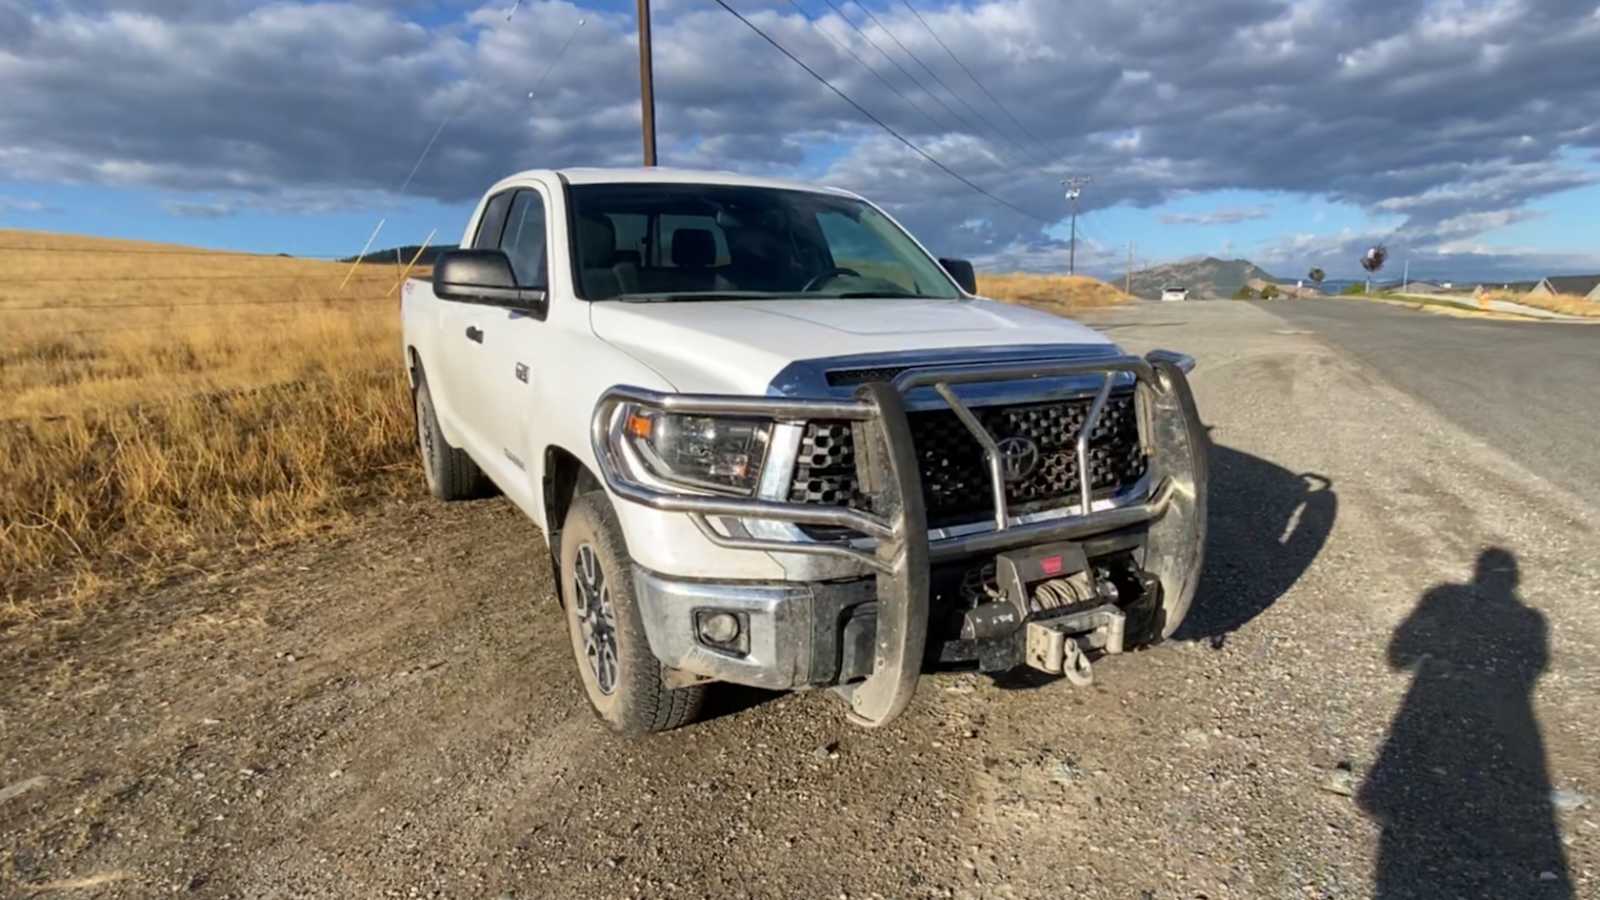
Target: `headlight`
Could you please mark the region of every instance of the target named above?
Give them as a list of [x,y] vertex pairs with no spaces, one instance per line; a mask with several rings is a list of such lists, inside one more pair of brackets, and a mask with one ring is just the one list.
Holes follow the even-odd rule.
[[754,493],[771,436],[772,423],[767,420],[672,414],[645,407],[628,404],[622,410],[623,435],[652,474],[664,480],[713,491],[748,496]]

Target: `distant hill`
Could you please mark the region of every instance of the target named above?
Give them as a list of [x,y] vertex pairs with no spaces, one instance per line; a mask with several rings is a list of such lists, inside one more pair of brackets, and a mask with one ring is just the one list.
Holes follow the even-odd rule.
[[1208,257],[1198,260],[1189,260],[1161,265],[1132,273],[1132,295],[1143,298],[1158,298],[1164,286],[1182,286],[1188,288],[1191,297],[1221,299],[1230,298],[1243,286],[1252,281],[1284,284],[1283,279],[1276,278],[1252,263],[1244,259],[1227,260]]
[[[366,254],[362,262],[394,265],[397,254],[408,264],[421,247],[420,245],[404,245],[399,247],[391,247],[374,250]],[[438,256],[444,252],[455,249],[457,245],[431,245],[423,253],[417,264],[421,266],[434,266]],[[357,257],[351,256],[342,260],[342,262],[355,262]]]

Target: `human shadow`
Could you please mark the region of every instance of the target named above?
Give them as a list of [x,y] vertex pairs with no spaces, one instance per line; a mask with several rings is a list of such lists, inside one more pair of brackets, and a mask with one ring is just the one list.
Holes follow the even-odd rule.
[[1413,683],[1393,721],[1385,745],[1356,798],[1362,809],[1383,825],[1373,891],[1377,898],[1446,897],[1573,897],[1573,887],[1554,814],[1541,734],[1532,707],[1532,690],[1548,662],[1547,625],[1541,613],[1522,604],[1517,595],[1518,567],[1513,553],[1493,547],[1480,554],[1472,584],[1443,584],[1428,590],[1394,634],[1387,652],[1390,666],[1415,672]]
[[1315,473],[1296,473],[1263,458],[1213,443],[1210,454],[1210,477],[1205,558],[1193,605],[1174,637],[1178,640],[1221,639],[1266,611],[1302,576],[1325,546],[1338,513],[1338,500],[1330,479]]

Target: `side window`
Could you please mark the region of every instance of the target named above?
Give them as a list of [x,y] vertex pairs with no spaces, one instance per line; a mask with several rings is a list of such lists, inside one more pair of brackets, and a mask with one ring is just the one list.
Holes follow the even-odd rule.
[[478,230],[472,245],[472,249],[493,249],[499,247],[506,220],[507,212],[513,193],[508,191],[496,195],[490,199],[479,222]]
[[533,288],[546,288],[548,281],[546,271],[546,216],[543,199],[536,190],[520,190],[515,193],[499,246],[509,258],[519,286]]

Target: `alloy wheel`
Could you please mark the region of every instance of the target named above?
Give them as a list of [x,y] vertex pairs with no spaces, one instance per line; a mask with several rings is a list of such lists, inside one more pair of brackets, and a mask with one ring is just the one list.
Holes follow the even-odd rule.
[[573,605],[583,643],[584,656],[601,694],[609,696],[616,690],[618,673],[618,658],[616,640],[616,622],[606,575],[594,546],[585,542],[578,547],[573,574]]

